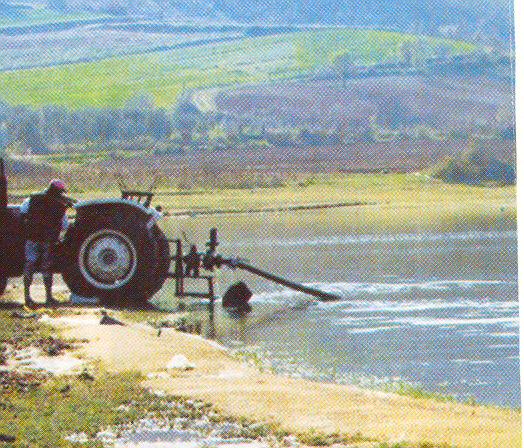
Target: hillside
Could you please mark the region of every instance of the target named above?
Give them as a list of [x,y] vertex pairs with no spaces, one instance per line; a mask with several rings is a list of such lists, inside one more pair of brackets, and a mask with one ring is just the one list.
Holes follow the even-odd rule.
[[79,22],[99,19],[103,15],[96,13],[90,12],[83,10],[58,10],[54,8],[46,7],[45,3],[12,1],[0,1],[0,30],[7,32],[12,31],[19,27],[25,27],[30,30],[46,28],[52,30],[53,24],[62,23],[77,23]]
[[[370,30],[321,29],[234,40],[184,48],[103,59],[99,61],[61,65],[0,73],[1,99],[10,104],[25,104],[37,107],[45,105],[62,105],[75,109],[86,107],[119,107],[127,103],[134,94],[148,92],[159,106],[171,108],[181,92],[190,89],[252,83],[259,83],[312,74],[322,66],[331,64],[338,57],[349,51],[357,63],[364,65],[403,59],[405,46],[416,45],[419,49],[415,59],[421,59],[434,56],[445,47],[448,54],[460,54],[472,52],[477,47],[471,43],[437,38],[425,39],[422,46],[418,37],[411,34]],[[39,57],[44,60],[48,52],[61,52],[63,47],[50,44],[49,48],[36,47]],[[72,37],[65,52],[83,48],[81,38]]]
[[459,5],[443,0],[437,2],[400,0],[359,2],[352,0],[336,3],[331,0],[310,1],[284,0],[242,2],[236,0],[192,1],[154,0],[143,2],[127,0],[102,0],[95,2],[80,0],[45,0],[24,2],[5,0],[0,2],[0,71],[97,60],[115,56],[164,50],[255,36],[273,36],[285,32],[323,28],[363,29],[393,31],[428,38],[450,39],[455,42],[470,41],[478,45],[506,52],[513,48],[513,20],[507,0],[485,3],[470,0]]
[[65,22],[29,28],[25,27],[0,30],[0,71],[21,69],[95,61],[122,55],[156,52],[171,49],[231,40],[246,37],[247,30],[239,27],[180,27],[164,25],[144,24],[132,22],[126,23],[110,18]]
[[336,79],[275,83],[253,86],[244,86],[214,91],[214,103],[217,111],[224,114],[243,117],[245,121],[260,125],[286,127],[304,127],[313,130],[328,130],[350,135],[368,128],[370,122],[378,128],[401,131],[408,137],[429,136],[420,134],[430,129],[436,129],[440,132],[459,131],[482,133],[486,129],[504,129],[513,123],[512,107],[513,90],[510,82],[478,76],[455,76],[390,75],[386,76],[344,80]]

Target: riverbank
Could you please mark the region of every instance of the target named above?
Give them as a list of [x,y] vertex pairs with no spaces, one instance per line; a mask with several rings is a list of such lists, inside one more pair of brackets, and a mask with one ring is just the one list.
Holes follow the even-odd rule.
[[[366,448],[417,447],[518,447],[521,440],[521,413],[513,410],[402,396],[348,386],[313,382],[291,376],[271,375],[240,363],[219,347],[205,340],[163,328],[159,337],[157,328],[133,324],[112,327],[100,326],[98,308],[76,310],[56,324],[64,336],[81,342],[74,357],[96,367],[96,376],[109,372],[116,381],[127,378],[130,370],[140,371],[132,381],[133,387],[141,387],[159,394],[172,394],[194,403],[209,403],[237,421],[267,422],[292,434],[311,434],[301,439],[313,445],[332,444],[342,441],[350,446]],[[220,210],[319,204],[350,203],[356,200],[375,204],[308,210],[299,210],[227,215],[227,214],[167,218],[159,222],[168,236],[179,237],[184,232],[191,240],[203,242],[210,227],[218,227],[222,250],[229,255],[238,255],[255,261],[271,272],[279,272],[285,266],[285,275],[295,279],[319,279],[328,284],[344,281],[369,282],[374,269],[384,266],[385,274],[398,275],[401,267],[411,270],[400,278],[410,279],[427,270],[410,263],[379,262],[360,263],[348,258],[348,248],[328,251],[322,246],[313,263],[300,250],[302,242],[307,255],[318,240],[330,243],[329,235],[340,235],[345,239],[364,234],[363,241],[373,241],[389,232],[422,232],[429,228],[461,231],[460,237],[475,231],[515,229],[515,192],[513,187],[488,188],[444,184],[413,173],[408,175],[378,175],[346,176],[309,185],[249,190],[216,190],[185,195],[162,191],[155,199],[168,210]],[[98,403],[95,411],[90,401],[85,403],[85,413],[106,413],[100,424],[110,424],[113,409],[125,404],[115,402],[128,396],[106,379],[101,391],[112,398],[105,403]],[[498,260],[472,258],[467,262],[462,261],[452,270],[458,279],[468,279],[472,265],[479,280],[501,267]],[[328,278],[306,269],[318,262],[321,253],[330,254],[320,266],[344,269],[338,277]],[[168,361],[182,354],[194,368],[186,370],[166,368]],[[22,287],[10,287],[2,300],[21,303]],[[221,289],[231,283],[230,274],[221,271],[216,280]],[[60,384],[52,387],[55,394],[70,384],[76,388],[77,382],[59,379]],[[168,284],[164,293],[171,304],[173,295]],[[425,257],[440,259],[430,250],[422,250]],[[64,290],[57,293],[59,299],[66,300],[69,294]],[[44,301],[41,292],[36,287],[35,300]],[[111,312],[118,319],[127,319],[130,315]],[[354,257],[361,257],[360,245],[356,244]],[[442,268],[449,267],[449,259],[443,259]],[[325,437],[331,433],[340,434],[345,437]],[[290,444],[282,439],[276,439],[280,445]],[[93,192],[85,192],[85,198],[93,197]],[[291,256],[287,245],[293,243]],[[268,438],[260,442],[269,445]],[[376,251],[383,258],[384,252]]]
[[[265,422],[274,422],[293,432],[304,432],[315,430],[325,433],[341,433],[351,437],[359,434],[365,439],[391,444],[405,442],[415,445],[424,442],[435,445],[465,447],[516,447],[520,445],[520,414],[514,411],[437,401],[432,399],[418,399],[341,385],[318,383],[305,380],[262,373],[233,359],[222,349],[200,338],[165,329],[159,338],[155,329],[142,327],[110,327],[78,325],[63,333],[69,337],[90,339],[81,349],[91,358],[97,358],[112,372],[126,367],[139,370],[148,378],[144,384],[149,387],[212,403],[226,413]],[[162,375],[169,360],[178,353],[184,355],[196,368],[188,370],[176,370]]]
[[[296,175],[281,183],[272,184],[262,187],[253,185],[240,188],[218,188],[210,185],[205,188],[177,187],[170,188],[162,187],[156,188],[153,205],[162,205],[165,212],[171,215],[189,214],[193,212],[200,214],[222,213],[232,210],[236,213],[243,211],[276,211],[306,209],[308,206],[315,210],[318,206],[372,204],[378,210],[395,210],[399,218],[403,221],[402,217],[419,219],[420,213],[412,213],[417,209],[421,211],[426,221],[437,217],[448,209],[462,209],[473,215],[477,212],[494,210],[500,212],[501,206],[506,214],[514,215],[516,191],[515,186],[482,186],[446,183],[432,177],[429,172],[411,172],[409,173],[361,173],[357,174],[337,173],[319,173],[306,176]],[[99,184],[91,182],[83,188],[72,189],[69,194],[76,199],[83,200],[104,197],[118,197],[121,193],[116,187],[102,190],[95,188]],[[12,196],[12,202],[20,201],[39,186],[32,184],[32,189],[16,189],[16,181],[10,187],[9,192]],[[140,183],[148,183],[147,178],[137,180],[133,189],[146,188]]]
[[[143,387],[155,390],[159,394],[169,394],[200,402],[212,404],[213,408],[238,419],[270,424],[290,434],[340,434],[350,447],[388,447],[392,446],[413,447],[518,447],[521,440],[521,413],[512,410],[462,404],[431,399],[419,399],[349,386],[313,382],[297,378],[267,374],[234,359],[221,347],[200,337],[165,328],[160,333],[153,327],[128,321],[126,326],[99,324],[99,309],[76,309],[61,317],[44,319],[64,338],[76,341],[76,358],[84,361],[84,367],[96,365],[98,370],[116,374],[132,371],[140,372]],[[188,362],[178,368],[168,368],[168,363],[175,359],[184,359]],[[112,317],[122,319],[124,315],[111,310]],[[311,437],[320,444],[322,439]],[[105,393],[112,394],[110,387]]]

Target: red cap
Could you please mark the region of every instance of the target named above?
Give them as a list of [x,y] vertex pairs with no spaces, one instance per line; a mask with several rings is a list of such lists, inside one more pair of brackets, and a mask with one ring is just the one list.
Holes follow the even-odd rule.
[[66,190],[66,187],[64,182],[62,180],[58,179],[53,179],[50,183],[50,185],[63,192],[67,191]]

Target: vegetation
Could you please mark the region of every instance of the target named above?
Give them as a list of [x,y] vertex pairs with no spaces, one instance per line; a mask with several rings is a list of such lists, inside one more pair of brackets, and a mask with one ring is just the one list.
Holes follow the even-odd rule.
[[[3,394],[2,398],[3,410],[0,420],[0,432],[16,438],[15,447],[40,447],[44,446],[63,447],[75,445],[63,438],[76,433],[86,433],[91,439],[103,428],[109,425],[115,425],[141,418],[145,413],[145,408],[154,401],[155,397],[142,390],[139,385],[140,375],[130,373],[113,375],[98,373],[95,380],[84,380],[78,377],[61,377],[51,378],[42,385],[26,390],[13,390]],[[133,406],[127,411],[114,410],[120,405],[133,402],[143,406]],[[90,446],[101,446],[103,445],[94,443]]]
[[[0,434],[3,442],[9,442],[9,446],[16,448],[57,447],[105,447],[102,434],[109,433],[114,438],[137,427],[138,422],[144,418],[161,427],[186,428],[196,421],[210,425],[201,429],[203,435],[210,432],[213,425],[228,424],[218,435],[225,439],[270,439],[282,443],[287,436],[311,446],[329,445],[345,441],[356,441],[367,440],[359,434],[350,437],[339,434],[326,435],[315,431],[294,435],[275,422],[261,423],[245,417],[233,417],[220,412],[208,403],[190,400],[181,396],[156,394],[140,385],[144,378],[136,372],[107,373],[99,366],[94,365],[80,374],[72,375],[52,376],[38,372],[1,371],[0,378],[3,390],[0,400]],[[2,363],[17,350],[30,346],[41,347],[41,340],[52,338],[59,339],[50,328],[31,319],[14,319],[4,310],[0,315],[1,332],[0,337],[0,359]],[[127,314],[136,319],[143,318],[145,313]],[[67,313],[65,309],[53,313]]]
[[[259,117],[244,114],[218,113],[215,109],[213,93],[201,89],[239,84],[266,82],[305,76],[327,77],[333,79],[364,75],[363,67],[376,74],[413,73],[420,71],[426,60],[443,55],[445,64],[463,64],[462,59],[452,60],[453,56],[475,55],[479,47],[472,43],[443,39],[421,37],[404,33],[373,30],[321,29],[241,39],[173,50],[110,58],[97,61],[0,72],[0,88],[3,92],[0,104],[0,147],[16,154],[68,153],[65,157],[80,158],[79,152],[101,152],[150,151],[158,155],[177,154],[200,149],[219,151],[230,149],[340,145],[356,141],[386,141],[425,138],[438,140],[456,138],[457,129],[439,131],[412,117],[404,105],[395,100],[381,99],[376,105],[379,111],[354,128],[344,129],[331,123],[311,128],[306,119],[294,126],[272,121],[263,114]],[[515,138],[499,128],[486,133],[485,138]],[[461,136],[471,137],[475,129],[462,130]]]
[[[268,81],[310,74],[322,64],[331,64],[336,57],[350,49],[365,64],[382,62],[392,59],[402,59],[402,44],[420,39],[410,34],[370,30],[352,30],[336,29],[301,32],[251,38],[146,54],[111,58],[100,61],[5,72],[0,74],[0,88],[3,93],[2,99],[11,105],[24,104],[39,108],[46,105],[63,106],[73,109],[92,107],[123,107],[134,94],[146,92],[152,96],[156,105],[169,109],[184,90],[197,88]],[[451,54],[469,52],[476,48],[474,44],[443,39],[426,39],[419,58],[435,53],[439,45],[447,45]]]
[[444,46],[448,54],[456,54],[469,53],[475,49],[476,45],[472,43],[438,38],[422,38],[418,36],[402,33],[377,30],[365,30],[335,29],[296,33],[295,37],[297,57],[296,64],[303,69],[312,70],[328,62],[332,62],[338,57],[344,54],[348,54],[356,65],[368,65],[389,62],[396,62],[408,60],[421,62],[441,52]]
[[436,178],[447,182],[476,185],[490,184],[499,185],[514,185],[516,176],[515,167],[509,163],[498,159],[489,154],[483,146],[482,142],[478,141],[469,146],[466,152],[459,157],[451,159],[437,169],[434,174]]
[[337,433],[325,434],[314,430],[294,436],[276,423],[258,423],[250,419],[226,416],[214,410],[210,404],[196,403],[179,396],[158,396],[140,386],[142,378],[138,373],[128,372],[113,374],[96,371],[92,377],[76,376],[49,378],[41,384],[34,383],[26,388],[9,388],[5,390],[0,401],[2,412],[0,416],[0,433],[17,439],[9,445],[15,448],[28,447],[101,447],[105,446],[98,434],[107,429],[117,435],[144,417],[159,422],[163,425],[179,425],[181,420],[186,420],[186,426],[192,420],[205,419],[213,424],[226,422],[235,424],[219,434],[224,439],[238,438],[255,440],[265,438],[280,440],[291,436],[307,446],[328,446],[341,443],[347,444],[369,440],[359,434],[348,436]]
[[32,345],[39,346],[42,342],[50,337],[52,333],[49,327],[34,320],[30,319],[14,319],[9,317],[7,311],[0,311],[0,320],[2,324],[0,327],[0,347],[4,347],[4,352],[7,347],[14,349],[21,349]]
[[[423,388],[418,385],[404,382],[396,382],[391,386],[387,386],[383,388],[387,391],[414,398],[421,399],[432,399],[441,402],[455,402],[456,398],[450,394],[444,394],[437,392],[429,391]],[[467,403],[473,405],[473,402],[469,402]]]
[[326,433],[314,429],[298,434],[298,441],[302,444],[308,446],[313,446],[318,447],[335,445],[349,445],[361,442],[371,441],[372,439],[366,438],[359,433],[349,436],[342,435],[338,433]]

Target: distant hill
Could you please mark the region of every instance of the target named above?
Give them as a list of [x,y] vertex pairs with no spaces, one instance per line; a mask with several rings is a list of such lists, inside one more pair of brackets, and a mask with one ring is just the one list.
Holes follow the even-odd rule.
[[452,0],[255,0],[149,0],[145,1],[131,0],[99,0],[95,2],[84,0],[48,0],[46,6],[64,11],[87,11],[122,16],[140,15],[150,18],[182,22],[209,22],[269,25],[330,25],[395,30],[414,33],[462,39],[472,39],[507,48],[513,47],[513,18],[511,14],[511,0],[466,0],[459,2]]
[[512,106],[513,92],[510,82],[479,76],[464,77],[453,75],[424,76],[420,75],[394,75],[347,80],[343,82],[333,79],[299,82],[293,81],[233,87],[215,91],[214,104],[218,112],[227,116],[242,117],[244,123],[259,127],[295,129],[310,129],[309,135],[304,135],[303,141],[312,142],[319,139],[323,132],[340,133],[344,135],[363,135],[371,129],[375,130],[375,138],[403,138],[410,139],[435,137],[432,128],[460,139],[470,135],[496,131],[500,133],[511,126],[513,122]]
[[[242,84],[257,84],[296,77],[309,77],[320,67],[329,66],[350,47],[360,64],[377,64],[402,55],[402,48],[418,38],[410,34],[369,30],[321,29],[313,31],[290,33],[243,39],[140,54],[102,59],[97,61],[74,64],[58,64],[53,66],[16,71],[16,77],[12,71],[0,71],[0,83],[1,99],[10,104],[26,104],[35,107],[46,105],[60,105],[77,109],[87,107],[120,107],[125,105],[134,94],[148,92],[157,104],[170,109],[182,91]],[[474,50],[475,46],[469,43],[442,39],[429,39],[423,53],[433,54],[444,44],[451,54],[464,54]],[[88,40],[74,39],[67,42],[59,55],[75,49],[85,51],[82,45]],[[37,48],[40,52],[40,60],[48,54],[44,48]],[[0,51],[6,61],[9,54]],[[52,49],[61,49],[51,42]],[[20,57],[20,49],[14,55]],[[106,40],[107,47],[112,41]]]

